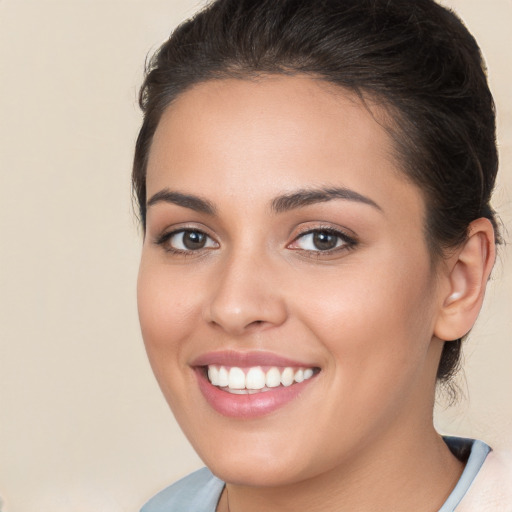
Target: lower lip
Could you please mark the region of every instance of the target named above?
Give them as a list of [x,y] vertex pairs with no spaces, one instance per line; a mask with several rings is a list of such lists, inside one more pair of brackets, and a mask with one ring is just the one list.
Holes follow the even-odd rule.
[[212,408],[219,413],[227,417],[246,418],[254,418],[272,413],[284,406],[293,400],[304,391],[305,387],[312,383],[316,379],[313,377],[300,383],[295,383],[287,387],[281,386],[262,392],[250,394],[233,394],[222,390],[211,384],[205,375],[203,369],[196,367],[196,374],[200,390],[207,401]]

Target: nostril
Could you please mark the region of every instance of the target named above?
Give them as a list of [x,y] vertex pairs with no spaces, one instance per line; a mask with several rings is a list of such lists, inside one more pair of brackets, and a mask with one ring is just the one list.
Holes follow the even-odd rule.
[[268,327],[280,325],[286,320],[287,314],[285,304],[280,296],[269,296],[266,289],[259,294],[257,287],[253,287],[254,291],[249,293],[243,288],[235,288],[226,284],[221,288],[205,304],[204,319],[209,325],[222,329],[233,334],[243,334],[246,330],[255,331]]

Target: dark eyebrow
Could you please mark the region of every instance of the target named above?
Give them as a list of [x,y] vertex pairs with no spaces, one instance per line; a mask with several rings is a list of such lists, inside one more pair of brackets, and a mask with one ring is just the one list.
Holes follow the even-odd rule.
[[169,190],[170,189],[163,189],[152,196],[147,202],[147,208],[161,202],[170,203],[203,213],[213,215],[216,213],[216,209],[211,202],[205,199],[192,195]]
[[336,199],[341,199],[359,202],[373,207],[382,212],[381,207],[371,199],[356,192],[350,189],[333,187],[327,187],[318,189],[309,189],[299,190],[293,193],[285,194],[275,198],[271,203],[271,208],[275,213],[279,213],[306,206],[317,203],[330,201]]

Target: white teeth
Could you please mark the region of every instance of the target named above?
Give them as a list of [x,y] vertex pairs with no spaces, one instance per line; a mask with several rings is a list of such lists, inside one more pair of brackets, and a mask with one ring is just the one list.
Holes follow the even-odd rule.
[[283,371],[281,375],[281,384],[286,387],[290,386],[293,383],[294,379],[294,372],[292,368],[288,367],[283,370]]
[[246,388],[245,375],[244,371],[240,368],[236,367],[232,367],[229,372],[229,380],[228,387],[231,389],[242,389]]
[[280,386],[281,382],[281,373],[278,368],[274,367],[272,367],[267,371],[266,376],[266,386],[270,388],[272,388]]
[[208,378],[212,385],[224,388],[229,391],[238,394],[254,393],[264,391],[281,386],[287,387],[295,383],[299,383],[311,378],[314,374],[313,368],[304,368],[295,369],[291,367],[287,367],[283,369],[276,367],[272,367],[265,373],[260,366],[242,369],[243,368],[235,367],[227,368],[223,366],[210,365],[207,370]]
[[260,367],[252,367],[248,372],[246,376],[246,383],[245,387],[250,390],[257,390],[261,389],[265,386],[266,382],[266,378],[265,374]]
[[218,378],[218,384],[216,384],[220,387],[227,387],[229,383],[229,377],[226,368],[222,367],[219,369]]
[[217,367],[215,366],[209,366],[208,369],[208,377],[210,381],[213,385],[218,386],[219,384],[219,371]]

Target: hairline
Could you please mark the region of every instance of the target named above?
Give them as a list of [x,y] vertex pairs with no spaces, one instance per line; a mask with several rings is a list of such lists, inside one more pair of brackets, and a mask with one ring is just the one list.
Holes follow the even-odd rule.
[[[422,187],[407,170],[411,163],[403,150],[414,143],[409,133],[400,128],[400,124],[405,122],[409,128],[413,128],[407,116],[401,109],[382,93],[376,91],[369,87],[359,87],[339,84],[325,74],[294,69],[290,66],[278,66],[274,69],[252,69],[239,64],[235,65],[228,63],[223,68],[212,71],[198,78],[183,86],[173,94],[168,91],[167,100],[154,106],[155,110],[159,110],[157,121],[150,139],[141,173],[146,186],[147,169],[154,136],[164,115],[182,95],[209,82],[219,82],[227,80],[237,80],[255,82],[284,76],[291,77],[303,77],[313,80],[324,88],[326,92],[336,95],[338,90],[344,91],[347,99],[357,102],[366,109],[375,121],[385,130],[389,137],[391,150],[389,156],[396,163],[397,175],[411,184],[417,187],[424,202],[424,210],[423,229],[425,242],[430,256],[432,271],[436,271],[446,252],[450,247],[443,247],[441,243],[437,242],[431,231],[432,202],[426,191]],[[142,227],[145,234],[147,189],[143,201],[137,196]],[[409,145],[405,139],[410,139]]]

